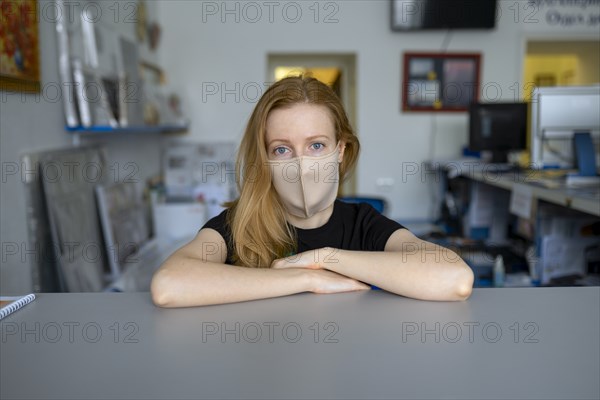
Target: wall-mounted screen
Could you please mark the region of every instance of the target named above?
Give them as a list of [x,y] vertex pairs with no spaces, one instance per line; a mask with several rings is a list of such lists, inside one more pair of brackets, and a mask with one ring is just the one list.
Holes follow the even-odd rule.
[[490,29],[495,28],[497,0],[391,0],[391,28],[395,31],[433,30],[438,29]]

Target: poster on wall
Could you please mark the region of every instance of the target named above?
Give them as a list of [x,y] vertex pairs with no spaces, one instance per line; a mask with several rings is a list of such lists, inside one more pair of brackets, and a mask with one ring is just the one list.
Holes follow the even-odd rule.
[[37,13],[37,0],[23,0],[19,1],[0,1],[0,18],[2,22],[0,26],[0,90],[27,92],[40,92],[40,73],[39,40]]
[[404,53],[403,68],[402,95],[402,111],[466,111],[471,103],[478,100],[480,67],[481,55],[474,53]]

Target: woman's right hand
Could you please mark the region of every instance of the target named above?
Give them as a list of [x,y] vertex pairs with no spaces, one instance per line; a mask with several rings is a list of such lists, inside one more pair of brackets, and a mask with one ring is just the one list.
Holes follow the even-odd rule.
[[310,291],[314,293],[319,293],[324,294],[345,292],[363,290],[370,290],[370,286],[354,279],[325,269],[317,269],[308,271],[311,275],[312,282]]

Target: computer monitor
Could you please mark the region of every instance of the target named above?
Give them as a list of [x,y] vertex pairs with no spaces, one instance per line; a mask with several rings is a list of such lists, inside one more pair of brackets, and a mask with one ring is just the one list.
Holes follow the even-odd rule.
[[530,131],[531,155],[531,167],[536,169],[551,168],[573,169],[577,167],[574,163],[574,154],[572,150],[572,142],[575,132],[589,132],[594,143],[595,154],[600,163],[600,115],[600,85],[592,86],[550,87],[535,88],[532,94],[531,107],[531,127]]
[[506,163],[509,151],[514,150],[525,150],[527,138],[527,118],[528,108],[527,103],[472,103],[469,108],[469,151],[489,151],[492,155],[491,162],[498,163]]

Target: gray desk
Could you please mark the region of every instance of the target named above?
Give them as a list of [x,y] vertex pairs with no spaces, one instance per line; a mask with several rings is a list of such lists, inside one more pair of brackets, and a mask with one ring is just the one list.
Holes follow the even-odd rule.
[[535,183],[531,178],[534,176],[534,172],[520,171],[509,172],[479,171],[472,171],[461,174],[474,180],[511,191],[518,184],[527,186],[531,191],[533,198],[576,210],[596,216],[600,216],[600,189],[597,185],[586,188],[547,188]]
[[454,303],[416,301],[380,291],[331,295],[300,294],[281,298],[218,306],[170,310],[154,308],[147,293],[42,294],[31,304],[0,322],[2,326],[0,390],[1,399],[71,399],[130,398],[143,399],[242,398],[247,399],[294,398],[527,399],[598,399],[600,395],[600,287],[579,288],[534,288],[476,289],[469,301]]
[[[424,171],[431,169],[443,172],[440,191],[443,193],[447,187],[446,180],[443,176],[454,177],[460,176],[501,188],[510,191],[514,189],[516,185],[523,185],[528,187],[534,200],[540,200],[576,210],[596,216],[600,216],[600,189],[597,185],[583,188],[568,188],[558,180],[543,179],[537,170],[506,171],[496,170],[493,164],[486,164],[476,159],[459,159],[455,160],[434,160],[427,162]],[[545,187],[543,182],[551,181],[555,188]]]

